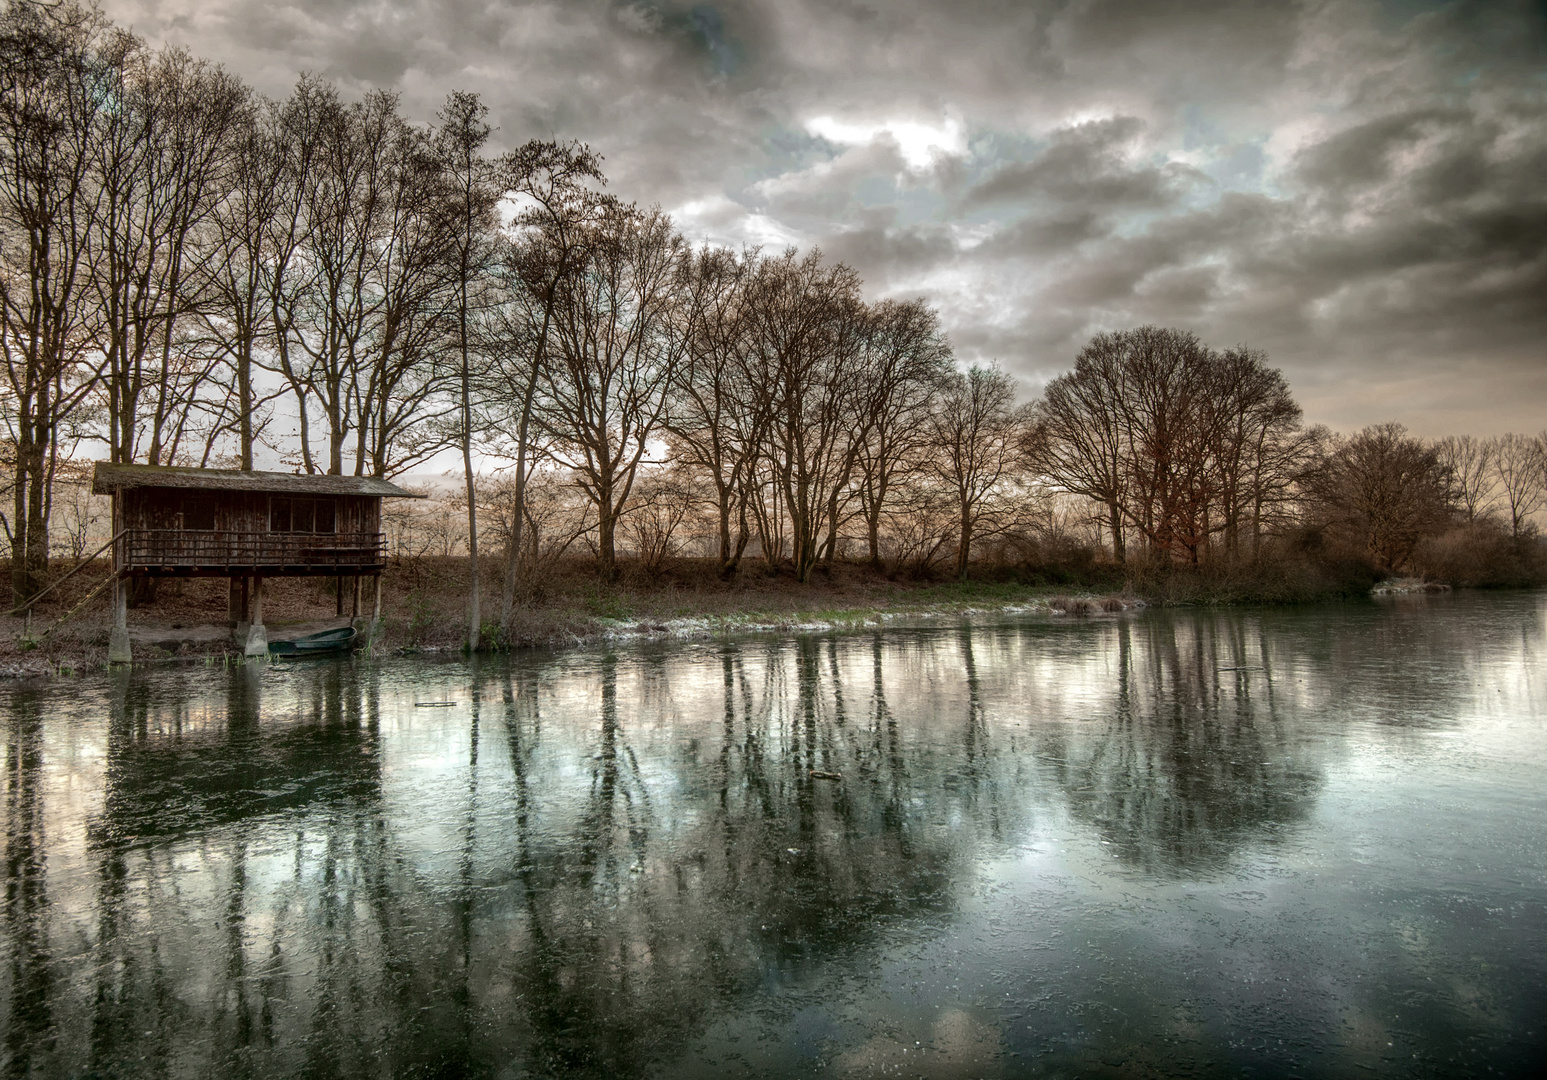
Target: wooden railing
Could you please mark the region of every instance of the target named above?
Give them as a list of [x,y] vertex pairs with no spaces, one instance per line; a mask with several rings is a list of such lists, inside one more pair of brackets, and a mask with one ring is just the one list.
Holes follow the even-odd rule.
[[[13,618],[25,615],[30,617],[31,608],[45,596],[62,585],[86,568],[100,555],[120,541],[125,533],[119,532],[90,555],[78,560],[76,566],[67,573],[24,601],[18,603],[9,613]],[[91,595],[95,595],[95,588]]]
[[323,534],[181,530],[127,529],[120,534],[115,552],[117,565],[128,571],[204,570],[217,572],[223,568],[328,572],[334,568],[346,572],[353,569],[384,567],[386,560],[386,539],[383,533],[349,533]]

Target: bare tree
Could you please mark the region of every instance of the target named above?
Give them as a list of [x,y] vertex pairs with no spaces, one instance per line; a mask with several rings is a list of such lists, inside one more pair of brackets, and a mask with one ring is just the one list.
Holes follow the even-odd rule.
[[1443,530],[1450,520],[1449,477],[1437,449],[1407,435],[1402,424],[1389,423],[1367,427],[1355,435],[1336,440],[1324,461],[1304,478],[1312,521],[1369,559],[1376,569],[1389,572],[1404,569],[1420,539]]
[[884,530],[880,537],[882,566],[890,571],[926,575],[951,553],[960,536],[960,510],[951,492],[928,473],[927,465],[932,460],[927,443],[917,449],[916,460],[888,499],[883,512]]
[[48,486],[60,425],[89,397],[99,371],[91,349],[96,313],[91,282],[90,236],[100,209],[100,195],[90,180],[99,118],[106,101],[96,88],[104,73],[98,52],[106,26],[99,12],[70,3],[53,6],[13,2],[0,15],[0,221],[5,232],[0,247],[0,353],[4,358],[15,472],[10,530],[13,592],[19,597],[33,593],[48,562]]
[[270,333],[269,275],[279,268],[271,256],[270,234],[284,215],[284,188],[287,157],[280,133],[277,105],[262,103],[253,107],[233,125],[229,182],[211,217],[210,244],[212,248],[205,289],[205,302],[198,307],[206,347],[229,371],[230,402],[222,424],[236,435],[238,468],[253,469],[253,449],[261,434],[260,399],[253,379],[264,344]]
[[325,170],[329,132],[341,122],[337,90],[312,76],[303,75],[290,95],[275,112],[272,148],[281,156],[274,189],[280,198],[268,222],[258,265],[262,268],[268,313],[269,340],[275,369],[295,399],[299,464],[309,473],[317,471],[310,430],[309,383],[310,373],[301,340],[311,328],[302,300],[314,277],[314,259],[306,247],[313,234],[308,210],[318,174]]
[[1005,501],[1005,489],[1020,465],[1025,429],[1031,422],[1029,409],[1015,409],[1012,378],[996,368],[973,367],[949,380],[929,416],[931,471],[950,494],[956,520],[956,575],[961,581],[967,578],[973,542],[985,521],[1003,508],[996,504]]
[[574,470],[578,482],[596,508],[598,560],[601,574],[610,581],[616,574],[616,529],[627,504],[639,467],[665,426],[674,376],[683,356],[683,337],[672,313],[679,296],[688,249],[664,213],[610,203],[586,229],[568,274],[559,283],[552,321],[554,351],[543,371],[546,393],[542,421],[555,441],[555,457]]
[[669,472],[659,472],[643,477],[636,486],[634,496],[622,522],[622,528],[633,551],[639,570],[649,577],[658,577],[665,569],[676,550],[676,533],[690,513],[695,500],[691,487]]
[[1494,440],[1484,440],[1469,436],[1442,438],[1436,445],[1440,460],[1448,471],[1452,481],[1454,497],[1469,524],[1487,517],[1492,511],[1495,486],[1494,465],[1496,446]]
[[248,92],[234,77],[175,48],[151,55],[139,39],[121,31],[114,34],[108,52],[109,92],[117,106],[103,112],[92,170],[100,201],[92,241],[98,268],[94,278],[100,311],[97,342],[106,360],[109,450],[113,461],[128,462],[141,457],[153,465],[173,458],[214,362],[179,340],[179,327],[196,306],[217,248],[203,236],[229,183],[234,139],[246,119]]
[[456,195],[449,191],[443,163],[427,132],[402,125],[388,150],[385,179],[380,186],[381,205],[373,247],[377,267],[369,280],[378,298],[363,348],[351,377],[350,406],[355,443],[354,473],[391,476],[429,457],[446,444],[445,425],[438,422],[453,410],[444,395],[457,367],[446,359],[456,335],[459,228],[455,216]]
[[1125,557],[1127,431],[1123,406],[1124,380],[1117,353],[1093,344],[1080,352],[1073,371],[1051,380],[1035,410],[1035,422],[1028,448],[1037,469],[1062,491],[1092,499],[1104,508],[1114,556],[1120,563]]
[[719,574],[726,577],[736,571],[750,538],[748,510],[753,493],[753,472],[767,425],[766,396],[755,392],[750,378],[747,300],[748,281],[756,268],[757,253],[705,248],[692,257],[680,318],[685,321],[686,354],[674,386],[675,403],[668,427],[674,459],[707,479],[714,494],[717,525]]
[[514,235],[503,241],[495,267],[498,301],[484,311],[483,348],[490,361],[484,370],[484,398],[492,415],[486,428],[508,454],[513,448],[514,470],[505,541],[505,567],[500,626],[508,639],[514,615],[515,593],[523,553],[540,551],[522,538],[531,517],[526,508],[527,485],[542,456],[535,442],[533,419],[540,385],[547,370],[550,342],[561,285],[570,275],[594,220],[614,201],[585,186],[604,183],[599,156],[582,144],[533,141],[502,158],[503,187],[525,201],[514,221]]
[[1227,556],[1241,554],[1244,536],[1256,554],[1265,524],[1283,516],[1294,494],[1294,483],[1309,448],[1297,408],[1279,371],[1269,368],[1262,354],[1244,347],[1220,353],[1207,348],[1192,334],[1165,328],[1144,327],[1096,336],[1081,352],[1072,372],[1051,381],[1039,406],[1030,449],[1039,469],[1058,489],[1102,503],[1116,558],[1126,557],[1125,532],[1134,529],[1154,553],[1198,564],[1217,535]]
[[1207,451],[1218,476],[1219,529],[1223,534],[1226,555],[1240,555],[1244,533],[1254,557],[1259,553],[1264,524],[1273,509],[1288,502],[1309,448],[1301,426],[1302,410],[1293,400],[1281,372],[1268,367],[1265,354],[1244,346],[1213,355],[1216,388],[1214,445]]
[[1501,493],[1509,515],[1511,536],[1517,539],[1530,528],[1530,517],[1547,503],[1547,493],[1543,489],[1543,473],[1547,463],[1547,450],[1542,440],[1526,435],[1509,433],[1492,441],[1493,477]]
[[455,336],[460,364],[457,374],[460,426],[458,437],[463,459],[468,519],[468,543],[471,572],[471,584],[468,647],[475,652],[479,648],[481,628],[477,514],[472,457],[474,420],[473,397],[474,376],[470,330],[473,317],[472,303],[490,264],[489,238],[495,222],[495,209],[503,192],[497,182],[495,168],[480,153],[492,129],[486,122],[487,109],[473,93],[453,92],[439,114],[441,123],[436,140],[450,194],[450,221],[455,227],[451,263],[455,285]]
[[1208,513],[1220,494],[1220,479],[1210,458],[1223,416],[1223,386],[1209,350],[1192,333],[1149,326],[1104,337],[1122,354],[1125,393],[1123,401],[1130,522],[1142,532],[1152,552],[1196,564],[1207,543],[1211,524]]
[[[386,302],[379,283],[388,249],[381,239],[389,215],[395,156],[406,134],[393,95],[372,91],[362,102],[343,104],[331,86],[319,86],[303,79],[287,104],[295,139],[298,231],[287,277],[276,279],[281,314],[274,320],[279,368],[292,388],[300,415],[302,463],[306,470],[342,474],[356,414],[353,405],[363,371],[367,371]],[[328,436],[326,464],[319,469],[310,445],[309,421],[314,402]]]
[[862,373],[857,361],[864,343],[865,311],[859,296],[859,279],[852,269],[842,265],[825,266],[818,250],[798,259],[793,249],[760,263],[750,290],[748,313],[752,355],[750,389],[769,418],[763,454],[775,507],[763,507],[765,551],[772,517],[781,514],[787,519],[797,580],[807,581],[832,536],[836,518],[848,496],[860,440],[855,426]]
[[886,300],[870,309],[863,361],[864,377],[858,402],[858,432],[855,481],[865,522],[869,562],[875,567],[880,566],[880,527],[894,488],[919,460],[918,449],[928,441],[930,404],[944,387],[950,393],[951,349],[939,326],[938,314],[921,300],[905,301]]

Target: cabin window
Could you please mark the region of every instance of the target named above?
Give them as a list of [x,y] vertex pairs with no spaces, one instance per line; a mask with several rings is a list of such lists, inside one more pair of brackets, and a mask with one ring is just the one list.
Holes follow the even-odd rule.
[[186,530],[211,531],[215,530],[215,500],[208,498],[183,499],[182,506],[182,528]]
[[332,500],[277,498],[271,498],[270,527],[271,532],[315,533],[332,534],[336,528],[334,504]]

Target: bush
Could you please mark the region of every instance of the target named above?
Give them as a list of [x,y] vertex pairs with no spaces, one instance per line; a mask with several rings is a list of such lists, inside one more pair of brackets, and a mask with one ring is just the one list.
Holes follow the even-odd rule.
[[1127,590],[1162,604],[1187,603],[1295,603],[1366,595],[1381,576],[1366,559],[1356,557],[1338,545],[1323,547],[1314,536],[1299,535],[1266,544],[1253,558],[1211,561],[1196,567],[1160,560],[1133,559],[1127,566]]
[[1513,538],[1503,526],[1491,520],[1482,520],[1453,528],[1437,536],[1426,538],[1416,548],[1412,562],[1415,571],[1425,578],[1463,587],[1521,587],[1547,583],[1547,549],[1538,536],[1529,533]]

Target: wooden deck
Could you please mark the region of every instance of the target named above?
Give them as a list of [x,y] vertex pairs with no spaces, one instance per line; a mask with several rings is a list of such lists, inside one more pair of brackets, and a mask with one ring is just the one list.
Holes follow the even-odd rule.
[[386,567],[386,536],[380,532],[310,533],[241,532],[175,529],[125,529],[116,546],[115,563],[123,574],[137,576],[330,575],[377,574]]

